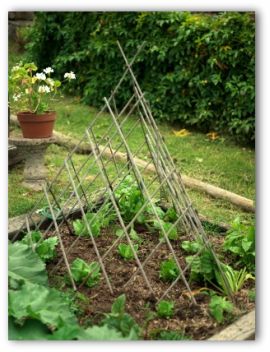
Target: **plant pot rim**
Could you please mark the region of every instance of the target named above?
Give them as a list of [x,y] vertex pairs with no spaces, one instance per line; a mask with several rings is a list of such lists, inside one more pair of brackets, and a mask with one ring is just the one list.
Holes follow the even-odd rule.
[[37,113],[29,111],[23,111],[17,112],[17,115],[34,115],[39,116],[51,114],[56,114],[56,111],[52,110],[48,111],[46,111],[42,113]]

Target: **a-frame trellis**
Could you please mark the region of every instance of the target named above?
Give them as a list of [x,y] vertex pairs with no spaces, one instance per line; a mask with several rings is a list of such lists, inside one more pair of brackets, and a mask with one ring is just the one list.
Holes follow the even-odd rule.
[[[114,293],[114,284],[109,275],[107,270],[109,263],[105,260],[123,238],[119,237],[112,240],[111,246],[102,252],[91,229],[91,221],[94,222],[99,213],[105,209],[109,212],[113,210],[116,215],[118,224],[123,231],[126,241],[130,245],[134,255],[136,264],[136,270],[124,285],[132,284],[138,275],[142,275],[146,286],[156,300],[160,300],[168,295],[181,279],[187,289],[191,294],[191,289],[189,285],[188,275],[190,264],[181,264],[169,237],[175,227],[179,233],[183,233],[191,239],[200,239],[205,247],[211,251],[225,283],[227,283],[220,263],[208,240],[197,214],[192,205],[181,180],[181,175],[177,172],[173,161],[160,133],[153,117],[151,111],[132,69],[132,66],[144,45],[141,45],[133,58],[129,63],[119,41],[118,46],[124,60],[126,67],[122,77],[109,98],[104,98],[104,106],[87,128],[79,143],[68,155],[58,173],[52,182],[44,187],[44,196],[26,219],[26,227],[30,230],[29,223],[33,224],[36,230],[42,229],[43,237],[50,233],[56,233],[59,239],[62,257],[52,270],[56,270],[57,266],[64,261],[74,289],[77,288],[70,271],[69,252],[80,242],[80,236],[75,237],[71,245],[67,248],[63,245],[61,230],[62,226],[66,226],[71,236],[73,230],[68,218],[76,213],[83,219],[92,242],[96,257],[101,267],[104,279],[110,292]],[[162,293],[156,292],[153,284],[148,276],[147,263],[153,257],[160,246],[164,245],[165,240],[168,256],[172,257],[177,265],[180,274]],[[142,258],[135,248],[130,233],[132,227],[147,208],[151,210],[153,218],[159,225],[163,240],[154,245]],[[118,188],[130,175],[145,199],[143,203],[131,220],[127,220],[123,218],[116,193]],[[167,230],[163,227],[161,219],[156,207],[157,199],[175,210],[177,217],[172,226]],[[133,86],[133,93],[124,106],[118,112],[117,95],[120,86],[128,76]],[[51,215],[52,221],[44,227],[45,219],[37,222],[33,220],[33,214],[46,201]],[[73,157],[79,147],[85,143],[91,146],[91,151],[79,165],[75,165]],[[111,120],[106,133],[99,135],[100,115],[105,111],[109,112]],[[137,133],[142,133],[144,137],[143,143],[137,145],[133,140]],[[95,214],[89,223],[86,214],[90,211]],[[128,118],[135,122],[132,127],[126,124]],[[144,156],[147,160],[143,163],[138,160]],[[149,168],[154,168],[155,173],[149,174]],[[190,294],[191,299],[196,303],[195,298]],[[181,235],[177,242],[181,243]]]

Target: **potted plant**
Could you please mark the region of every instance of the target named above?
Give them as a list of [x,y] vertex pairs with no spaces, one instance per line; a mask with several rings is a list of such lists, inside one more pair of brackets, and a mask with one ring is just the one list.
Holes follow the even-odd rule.
[[25,138],[47,138],[52,136],[54,124],[56,117],[56,112],[52,110],[52,104],[59,92],[59,88],[63,82],[69,82],[77,77],[73,72],[65,72],[63,81],[53,79],[51,75],[54,71],[51,67],[47,67],[41,72],[37,72],[38,68],[34,63],[28,63],[24,64],[20,63],[12,68],[9,78],[9,96],[10,98],[9,105],[12,111],[17,113],[17,117],[21,127],[23,136]]

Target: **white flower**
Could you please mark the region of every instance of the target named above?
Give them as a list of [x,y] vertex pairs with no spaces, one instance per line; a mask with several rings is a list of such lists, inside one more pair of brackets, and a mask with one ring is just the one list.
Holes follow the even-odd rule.
[[39,86],[38,91],[40,93],[49,93],[50,91],[50,87],[45,85],[41,85],[43,86]]
[[20,69],[20,67],[21,66],[17,65],[15,66],[10,70],[13,72],[14,72]]
[[28,88],[25,89],[25,94],[29,94],[30,93]]
[[48,67],[43,70],[46,74],[54,73],[53,72],[55,71],[50,67]]
[[46,75],[43,73],[36,73],[35,77],[37,77],[37,79],[42,80],[46,80]]
[[13,96],[13,100],[16,101],[18,101],[21,96],[21,94],[14,94]]
[[76,77],[74,73],[74,72],[71,71],[71,72],[68,73],[68,72],[64,74],[64,78],[66,78],[70,80],[75,79],[76,79]]
[[54,80],[50,78],[47,78],[46,82],[52,87],[55,85]]

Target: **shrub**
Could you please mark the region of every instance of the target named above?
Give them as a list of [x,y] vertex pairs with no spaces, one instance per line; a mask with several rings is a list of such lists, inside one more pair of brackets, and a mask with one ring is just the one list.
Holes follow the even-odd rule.
[[[99,107],[103,104],[103,97],[108,96],[123,73],[124,62],[115,41],[120,41],[129,57],[133,56],[141,41],[146,40],[146,45],[138,58],[134,69],[146,97],[150,102],[154,117],[169,121],[178,121],[184,126],[190,126],[205,131],[214,130],[226,132],[239,141],[253,142],[255,138],[255,25],[253,13],[234,12],[212,13],[167,12],[89,13],[82,12],[58,13],[36,13],[36,20],[28,37],[29,42],[27,46],[28,54],[39,66],[45,67],[53,63],[57,72],[63,74],[66,69],[75,71],[80,77],[70,91],[81,95],[86,103]],[[120,89],[118,104],[123,104],[128,98],[132,88],[128,78]]]

